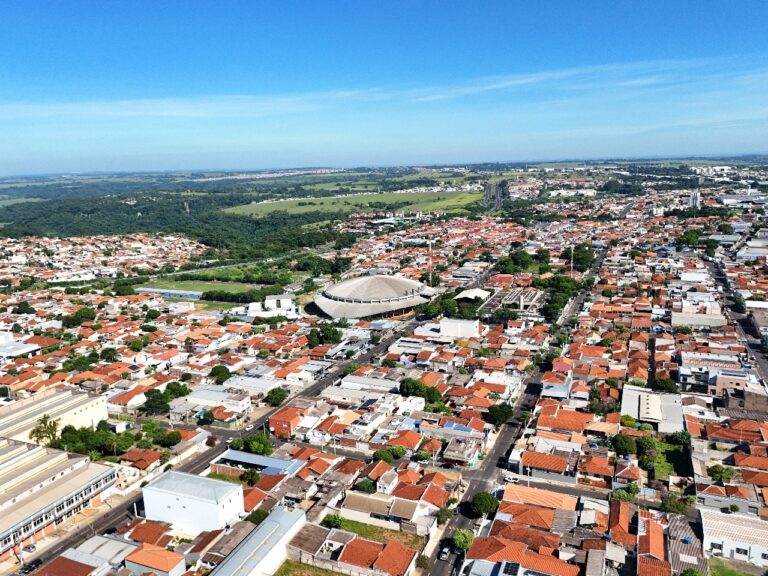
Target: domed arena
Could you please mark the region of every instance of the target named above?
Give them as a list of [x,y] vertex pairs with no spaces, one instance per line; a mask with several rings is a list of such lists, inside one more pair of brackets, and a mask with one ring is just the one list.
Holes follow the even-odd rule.
[[315,304],[327,315],[334,318],[362,318],[398,315],[430,300],[435,293],[433,289],[417,281],[398,276],[377,275],[352,278],[330,286],[315,298]]

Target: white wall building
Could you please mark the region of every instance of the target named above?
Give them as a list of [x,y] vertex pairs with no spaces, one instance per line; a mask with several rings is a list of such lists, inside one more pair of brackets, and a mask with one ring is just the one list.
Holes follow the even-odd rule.
[[768,523],[751,516],[736,514],[726,514],[700,507],[704,535],[703,548],[707,555],[739,560],[762,567],[768,567]]
[[448,318],[444,318],[440,320],[440,335],[450,337],[456,339],[466,339],[480,336],[480,324],[479,320],[467,320]]
[[143,496],[145,507],[145,515],[147,519],[167,522],[181,532],[194,536],[201,532],[225,528],[235,522],[244,512],[242,485],[169,470],[143,489]]

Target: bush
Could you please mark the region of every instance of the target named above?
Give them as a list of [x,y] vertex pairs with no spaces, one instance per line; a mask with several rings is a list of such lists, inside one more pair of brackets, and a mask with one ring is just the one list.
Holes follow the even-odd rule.
[[326,516],[325,516],[321,522],[321,525],[324,527],[334,529],[334,528],[338,529],[343,526],[343,517],[338,514],[331,514]]
[[258,526],[269,516],[269,512],[261,509],[256,509],[251,512],[246,518],[246,520]]
[[373,459],[379,461],[377,460],[383,461],[391,465],[394,461],[394,458],[392,454],[389,450],[376,450],[373,455]]
[[353,489],[357,491],[363,492],[368,494],[372,494],[377,491],[376,484],[369,479],[364,479],[359,481],[354,485]]
[[423,555],[419,555],[416,561],[416,566],[419,568],[426,570],[430,568],[430,559],[428,556],[421,554]]
[[681,514],[686,514],[689,506],[685,500],[670,494],[662,498],[661,505],[660,507],[662,511],[670,513]]
[[438,510],[436,514],[438,525],[443,525],[447,523],[453,515],[451,510],[447,507],[443,507]]
[[396,445],[389,448],[388,449],[392,455],[394,459],[398,459],[403,457],[407,454],[407,449],[402,446]]

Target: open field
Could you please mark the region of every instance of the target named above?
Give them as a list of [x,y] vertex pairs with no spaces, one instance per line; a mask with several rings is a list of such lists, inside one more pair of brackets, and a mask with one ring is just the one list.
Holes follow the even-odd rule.
[[364,538],[384,544],[390,541],[395,541],[418,552],[421,551],[425,543],[424,537],[417,535],[388,529],[343,518],[341,529],[354,533]]
[[[739,562],[727,561],[717,558],[711,558],[708,563],[710,576],[743,576],[762,575],[765,571],[758,567]],[[734,567],[736,565],[750,571],[743,571]]]
[[289,560],[286,560],[275,573],[275,576],[341,576],[339,573]]
[[453,211],[461,210],[469,204],[482,199],[482,194],[474,192],[427,192],[425,193],[381,193],[357,195],[344,197],[310,198],[273,202],[241,205],[226,209],[227,212],[258,217],[263,216],[275,211],[285,211],[291,214],[295,214],[319,211],[338,212],[344,213],[348,212],[381,209],[381,205],[397,205],[408,204],[399,209],[415,211]]
[[233,293],[241,293],[258,287],[258,285],[252,284],[232,282],[202,281],[181,281],[170,278],[154,278],[143,284],[135,287],[138,288],[156,288],[172,290],[180,290],[206,292],[206,291],[217,290]]
[[44,200],[40,198],[6,198],[4,199],[0,199],[0,208],[11,205],[24,202],[40,202]]

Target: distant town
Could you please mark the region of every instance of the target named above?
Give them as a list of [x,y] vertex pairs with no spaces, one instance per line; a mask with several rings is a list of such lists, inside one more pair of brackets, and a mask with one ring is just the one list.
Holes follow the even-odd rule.
[[[174,190],[137,193],[121,174],[118,192],[69,199],[35,198],[35,182],[6,182],[11,196],[0,214],[0,382],[0,573],[57,576],[335,576],[703,576],[714,566],[760,576],[768,567],[768,164],[725,160],[439,167],[350,171],[330,168],[178,177]],[[214,195],[215,185],[244,187]]]

